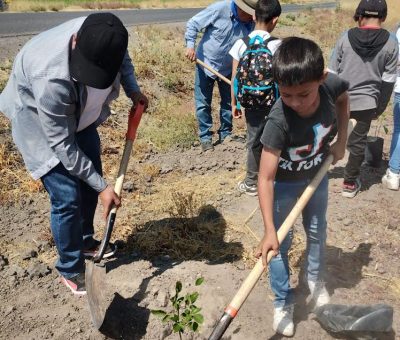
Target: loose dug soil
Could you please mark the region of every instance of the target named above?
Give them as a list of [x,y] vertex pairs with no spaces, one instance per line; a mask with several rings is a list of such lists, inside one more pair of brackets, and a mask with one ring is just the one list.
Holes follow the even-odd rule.
[[[198,145],[187,150],[177,149],[161,154],[149,148],[134,156],[130,164],[123,193],[123,207],[119,210],[113,239],[120,240],[121,249],[116,257],[107,261],[107,281],[104,285],[110,303],[107,313],[107,325],[102,334],[93,329],[89,315],[86,297],[76,299],[65,287],[61,286],[54,265],[56,254],[49,232],[49,204],[46,194],[42,192],[23,197],[15,203],[0,206],[0,298],[0,339],[178,339],[177,335],[150,313],[152,309],[169,309],[169,299],[173,293],[176,281],[183,281],[185,292],[199,291],[200,296],[196,304],[201,307],[205,320],[198,334],[186,338],[205,339],[211,333],[213,326],[248,274],[254,262],[252,251],[262,233],[262,223],[259,211],[244,225],[258,203],[256,198],[238,194],[235,185],[244,176],[245,146],[241,140],[216,145],[214,152],[202,153]],[[377,339],[394,339],[400,337],[400,216],[400,193],[387,190],[379,183],[387,164],[386,160],[379,169],[362,167],[363,190],[351,201],[340,196],[344,160],[330,170],[326,283],[333,303],[350,304],[387,303],[395,308],[393,331],[389,334],[372,336]],[[263,276],[226,333],[224,339],[281,339],[272,331],[272,294],[268,284],[267,275]],[[331,339],[335,337],[322,329],[314,319],[308,299],[309,293],[301,279],[305,244],[300,221],[295,224],[295,240],[291,255],[292,282],[296,295],[295,319],[296,329],[295,339]],[[121,145],[104,137],[103,158],[108,179],[112,182],[115,168],[121,155]],[[200,276],[206,278],[203,285],[194,288],[194,280]],[[97,217],[96,222],[101,237],[103,222]],[[388,150],[390,135],[386,135],[384,150]],[[236,128],[238,135],[243,134],[242,123]],[[114,131],[123,135],[123,127]],[[2,135],[3,139],[9,140],[9,135]]]

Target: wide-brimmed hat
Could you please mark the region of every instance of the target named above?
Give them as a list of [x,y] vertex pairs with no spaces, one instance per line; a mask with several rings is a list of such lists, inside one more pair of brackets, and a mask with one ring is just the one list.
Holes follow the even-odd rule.
[[121,66],[128,44],[128,32],[118,17],[111,13],[96,13],[88,16],[83,23],[77,34],[76,43],[75,48],[71,51],[70,66],[70,74],[72,78],[83,84],[99,89],[106,89],[113,83]]
[[236,5],[242,10],[251,15],[254,15],[255,11],[256,3],[257,5],[258,0],[233,0]]

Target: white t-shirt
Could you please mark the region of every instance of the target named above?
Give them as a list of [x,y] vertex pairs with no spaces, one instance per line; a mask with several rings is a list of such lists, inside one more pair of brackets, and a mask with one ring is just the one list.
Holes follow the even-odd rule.
[[[400,52],[399,55],[397,69],[397,79],[395,85],[394,92],[399,93],[400,93]],[[400,25],[398,29],[397,28],[396,36],[399,43],[399,49],[400,47]]]
[[[235,43],[229,52],[229,53],[237,62],[241,58],[247,47],[246,46],[243,40],[244,39],[240,39],[235,42]],[[249,35],[250,39],[258,35],[262,37],[264,41],[270,38],[271,36],[267,31],[259,30],[253,30]],[[267,45],[273,55],[281,43],[281,40],[278,39],[270,41]]]
[[87,92],[87,99],[85,107],[80,117],[78,126],[77,131],[81,131],[96,121],[99,117],[103,106],[108,96],[111,92],[112,88],[111,86],[106,89],[98,89],[86,86]]

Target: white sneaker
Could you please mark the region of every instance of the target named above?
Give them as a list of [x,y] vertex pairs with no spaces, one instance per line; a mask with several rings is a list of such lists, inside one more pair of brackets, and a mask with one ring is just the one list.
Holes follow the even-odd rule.
[[310,290],[312,299],[315,303],[315,307],[317,308],[324,305],[329,303],[330,299],[329,293],[327,291],[323,282],[319,281],[315,282],[311,281],[308,281],[308,285]]
[[382,182],[384,186],[391,190],[399,190],[400,182],[400,174],[396,174],[394,173],[389,169],[387,169],[386,173],[382,178]]
[[294,335],[294,330],[293,315],[294,305],[292,304],[287,306],[282,307],[274,308],[274,313],[273,328],[275,332],[289,337]]

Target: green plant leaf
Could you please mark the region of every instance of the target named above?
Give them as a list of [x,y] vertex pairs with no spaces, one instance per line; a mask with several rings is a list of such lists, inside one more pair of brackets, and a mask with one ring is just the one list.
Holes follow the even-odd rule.
[[192,323],[191,327],[194,333],[195,332],[198,330],[199,324],[197,322],[193,322],[193,325]]
[[165,315],[163,319],[162,318],[162,323],[165,323],[169,321],[171,317],[170,315]]
[[190,295],[190,299],[191,303],[194,303],[197,299],[199,295],[199,294],[198,292],[194,292],[194,293]]
[[176,314],[174,315],[171,317],[170,316],[171,321],[178,322],[179,320],[179,316]]
[[173,326],[173,331],[176,332],[183,332],[183,328],[181,324],[179,323],[175,323]]
[[176,291],[177,293],[181,292],[182,288],[182,283],[179,281],[177,281],[176,284]]
[[195,285],[197,286],[201,285],[204,281],[204,279],[205,278],[201,277],[199,278],[195,281]]
[[159,310],[151,310],[151,313],[156,316],[162,318],[164,318],[165,317],[167,313],[165,311]]
[[190,306],[194,308],[191,308],[191,312],[194,314],[196,314],[200,312],[201,310],[201,308],[199,308],[194,305]]
[[388,134],[389,130],[388,130],[387,126],[384,125],[383,127],[385,134]]
[[193,315],[194,320],[198,323],[201,324],[204,322],[204,318],[202,314],[197,314]]

